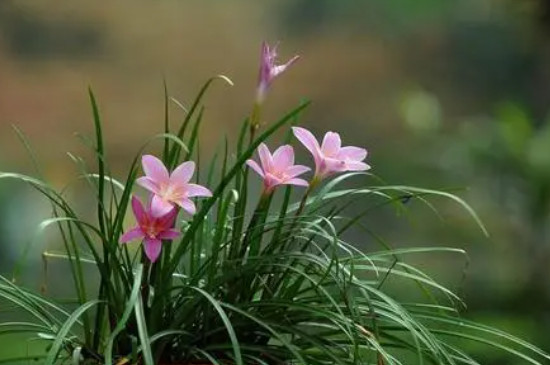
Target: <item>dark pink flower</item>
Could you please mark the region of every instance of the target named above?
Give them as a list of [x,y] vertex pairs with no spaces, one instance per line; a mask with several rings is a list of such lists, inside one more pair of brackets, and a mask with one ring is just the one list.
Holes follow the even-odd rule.
[[165,214],[171,210],[175,204],[182,208],[190,214],[194,214],[196,211],[195,203],[189,198],[196,197],[209,197],[213,195],[208,189],[200,185],[189,183],[194,173],[195,163],[191,161],[184,162],[180,165],[170,174],[162,162],[156,157],[149,155],[142,156],[142,165],[146,176],[137,179],[137,183],[154,194],[151,203],[152,212],[156,215],[160,216]]
[[321,146],[318,142],[314,135],[308,129],[297,127],[293,127],[293,132],[297,139],[309,150],[313,157],[316,165],[315,175],[314,179],[322,179],[336,173],[348,171],[365,171],[371,168],[363,161],[367,156],[367,150],[353,146],[341,147],[341,143],[340,134],[333,132],[327,132],[324,137]]
[[119,241],[121,243],[125,243],[132,240],[139,239],[143,239],[145,253],[151,262],[155,262],[160,255],[162,240],[172,240],[178,237],[180,233],[172,228],[178,211],[174,208],[167,213],[161,216],[153,216],[150,205],[146,211],[138,198],[132,196],[132,209],[137,221],[137,225],[122,235]]
[[296,177],[310,170],[308,166],[294,165],[294,149],[289,145],[285,145],[278,148],[272,155],[266,145],[263,143],[258,146],[258,154],[260,159],[261,167],[255,160],[247,160],[246,163],[250,167],[263,178],[264,189],[266,193],[271,192],[277,185],[286,184],[301,186],[309,186],[308,182]]
[[286,63],[281,65],[276,65],[277,51],[277,46],[270,47],[265,41],[262,44],[260,68],[257,92],[257,102],[261,103],[265,97],[265,95],[271,83],[275,78],[286,70],[290,66],[299,59],[299,56],[295,56]]

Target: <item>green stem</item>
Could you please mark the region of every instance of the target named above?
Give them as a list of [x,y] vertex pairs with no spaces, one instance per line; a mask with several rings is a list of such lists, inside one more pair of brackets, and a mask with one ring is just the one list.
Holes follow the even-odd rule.
[[297,223],[298,219],[304,210],[309,196],[313,190],[318,184],[321,180],[316,176],[314,176],[314,177],[310,183],[303,196],[300,202],[299,208],[298,208],[296,212],[292,223],[291,224],[289,231],[289,235],[291,236],[294,229]]
[[151,274],[151,263],[146,255],[144,250],[142,250],[141,259],[141,264],[143,265],[143,269],[144,275],[142,276],[141,291],[141,299],[144,303],[143,302],[143,306],[145,313],[145,318],[148,318],[149,310],[148,306],[146,305],[149,297],[150,284]]
[[261,234],[269,209],[272,197],[272,191],[265,191],[262,195],[254,212],[246,231],[242,246],[240,249],[241,258],[245,256],[248,248],[250,247],[249,256],[254,256],[259,253],[262,235]]
[[261,116],[261,105],[259,102],[255,102],[253,106],[253,107],[250,118],[250,138],[249,145],[250,143],[251,145],[254,140],[256,131],[258,130],[260,126]]
[[[315,176],[310,183],[303,196],[300,202],[299,207],[296,212],[289,229],[286,234],[281,241],[280,250],[283,251],[294,241],[293,232],[300,216],[304,210],[309,196],[313,190],[318,184],[321,180]],[[264,291],[261,298],[265,298],[271,296],[275,289],[279,286],[286,274],[286,273],[279,275],[275,275],[269,278],[267,284],[268,290]]]
[[[243,266],[247,258],[259,256],[258,255],[260,251],[265,223],[273,195],[273,191],[267,190],[263,192],[247,228],[246,233],[239,251],[240,264]],[[248,296],[246,293],[253,283],[255,278],[253,274],[252,278],[247,276],[244,279],[243,292],[239,294],[236,290],[235,295],[243,295],[248,301],[250,295],[254,295],[252,291]]]

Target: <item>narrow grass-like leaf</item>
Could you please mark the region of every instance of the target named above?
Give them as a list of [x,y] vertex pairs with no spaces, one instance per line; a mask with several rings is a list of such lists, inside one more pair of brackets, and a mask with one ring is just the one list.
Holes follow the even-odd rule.
[[46,365],[54,365],[57,358],[60,350],[63,345],[67,340],[67,336],[72,327],[83,314],[92,307],[102,303],[98,300],[92,300],[82,305],[74,311],[68,319],[64,322],[62,326],[56,334],[56,336],[47,355],[45,362]]
[[134,281],[132,289],[121,318],[120,318],[112,332],[107,342],[105,350],[105,365],[112,365],[112,360],[113,356],[112,352],[115,340],[119,333],[123,331],[128,320],[133,311],[140,292],[143,273],[143,265],[141,264],[137,266],[134,275]]
[[134,310],[137,324],[139,340],[140,340],[144,363],[146,365],[154,365],[153,355],[150,342],[150,338],[148,333],[146,320],[144,312],[143,303],[143,299],[140,292],[134,306]]
[[231,341],[232,347],[234,353],[236,365],[244,365],[243,361],[239,341],[235,331],[231,322],[226,313],[222,307],[222,303],[219,302],[214,298],[207,292],[202,289],[195,287],[191,288],[196,291],[206,298],[211,304],[214,307],[225,326],[228,334]]

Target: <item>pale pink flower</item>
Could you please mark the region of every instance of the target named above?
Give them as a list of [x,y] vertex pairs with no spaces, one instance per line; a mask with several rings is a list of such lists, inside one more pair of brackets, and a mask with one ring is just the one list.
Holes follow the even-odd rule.
[[149,155],[142,156],[142,165],[146,176],[137,179],[137,183],[154,194],[151,203],[152,212],[157,216],[164,215],[172,209],[174,204],[179,206],[190,214],[196,213],[196,206],[190,198],[195,197],[209,197],[213,195],[208,189],[200,185],[189,183],[194,173],[195,167],[195,163],[191,161],[184,162],[180,165],[170,174],[162,162],[156,157]]
[[161,250],[162,240],[172,240],[178,237],[180,233],[172,228],[178,211],[174,208],[167,213],[161,216],[157,216],[153,215],[150,206],[145,210],[140,200],[136,197],[132,197],[132,209],[137,221],[137,225],[122,235],[119,241],[121,243],[125,243],[132,240],[139,239],[143,240],[145,253],[151,262],[155,262],[159,256]]
[[263,143],[258,146],[258,153],[260,160],[261,166],[255,161],[250,159],[246,161],[247,165],[260,175],[263,179],[264,189],[266,193],[270,193],[276,186],[283,184],[302,186],[309,186],[308,182],[296,177],[310,170],[308,166],[294,165],[294,149],[289,145],[285,145],[278,148],[272,155],[266,145]]
[[318,142],[314,135],[305,128],[293,127],[293,132],[296,137],[310,152],[313,156],[316,166],[315,176],[314,179],[322,179],[336,173],[348,171],[364,171],[370,169],[370,166],[363,162],[367,155],[367,150],[357,147],[351,146],[341,147],[341,143],[340,134],[333,132],[327,132],[324,137],[321,146]]
[[257,102],[261,103],[265,97],[265,95],[271,83],[275,78],[286,70],[290,66],[300,58],[297,55],[293,57],[287,62],[281,65],[276,65],[277,53],[277,45],[271,47],[264,41],[262,45],[260,67],[259,78],[257,92]]

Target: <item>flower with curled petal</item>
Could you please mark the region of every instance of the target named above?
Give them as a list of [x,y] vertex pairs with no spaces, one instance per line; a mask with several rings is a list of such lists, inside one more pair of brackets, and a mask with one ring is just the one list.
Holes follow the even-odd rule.
[[324,137],[321,146],[315,137],[309,130],[299,127],[293,127],[293,132],[296,137],[312,155],[314,159],[316,167],[314,181],[321,180],[326,177],[337,173],[349,171],[366,171],[371,167],[362,161],[367,157],[367,150],[353,146],[342,147],[341,144],[340,134],[333,132],[327,132]]
[[275,187],[283,184],[301,186],[309,186],[308,182],[296,177],[310,170],[308,166],[294,165],[294,149],[289,145],[280,146],[272,155],[265,143],[261,143],[258,148],[258,153],[260,160],[261,166],[255,161],[250,159],[246,161],[247,165],[260,175],[263,179],[264,193],[268,194],[272,192]]
[[300,58],[297,55],[293,57],[287,62],[284,64],[278,65],[276,64],[277,54],[277,46],[270,47],[265,41],[262,45],[260,67],[259,77],[257,91],[257,102],[262,104],[266,93],[273,80]]
[[190,214],[196,213],[196,206],[190,198],[195,197],[208,197],[212,196],[210,190],[200,185],[189,183],[194,173],[195,167],[195,163],[191,161],[184,162],[180,165],[170,174],[162,162],[156,157],[149,155],[142,156],[142,165],[146,176],[136,179],[138,184],[153,193],[151,204],[151,209],[154,215],[160,216],[165,214],[171,210],[176,204]]

